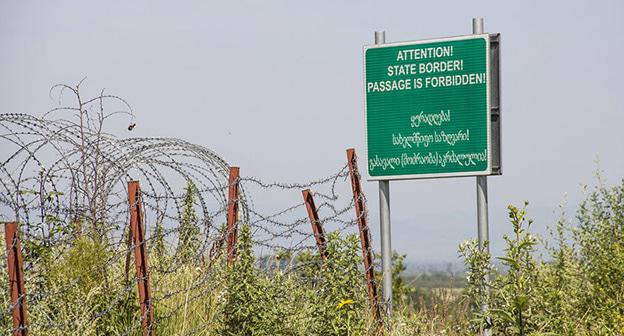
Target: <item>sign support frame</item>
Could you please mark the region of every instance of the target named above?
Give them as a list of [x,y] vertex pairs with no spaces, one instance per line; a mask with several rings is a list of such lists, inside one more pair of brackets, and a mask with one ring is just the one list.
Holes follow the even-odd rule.
[[[382,306],[387,316],[391,316],[393,303],[392,300],[392,259],[391,236],[390,196],[390,180],[379,180],[379,193],[380,223],[382,271]],[[374,35],[376,45],[385,44],[385,31],[376,31]]]
[[[490,251],[489,246],[489,232],[488,209],[488,198],[487,175],[483,175],[479,176],[476,176],[476,190],[477,210],[478,242],[479,250],[484,251],[489,254]],[[484,34],[484,18],[472,18],[472,34]],[[488,307],[487,303],[484,303],[480,308],[482,312],[487,311]],[[485,329],[482,334],[485,336],[489,336],[491,333],[489,329]],[[488,282],[489,277],[486,273],[484,281]],[[492,99],[488,94],[488,100]],[[490,81],[487,85],[491,85]],[[492,141],[490,137],[489,141]]]
[[[490,34],[484,33],[484,27],[483,18],[472,18],[472,35],[487,35],[486,58],[487,79],[488,87],[486,94],[486,100],[488,115],[486,128],[487,132],[488,170],[480,173],[476,172],[441,174],[432,174],[439,178],[444,177],[476,176],[477,226],[478,246],[483,252],[490,253],[489,244],[488,199],[487,175],[502,175],[501,142],[500,115],[500,56],[499,45],[500,41],[499,34]],[[379,191],[379,208],[381,245],[382,297],[382,307],[388,317],[392,315],[392,262],[390,200],[390,180],[430,178],[429,174],[419,176],[382,176],[376,177],[368,176],[369,181],[378,181]],[[366,48],[386,47],[385,31],[375,31],[375,44]],[[399,45],[410,42],[390,43],[390,45]],[[480,310],[487,311],[487,305],[483,305]],[[489,330],[485,330],[483,335],[489,335]],[[490,280],[487,274],[485,281]],[[445,38],[433,40],[445,40]],[[367,158],[369,153],[367,147]]]

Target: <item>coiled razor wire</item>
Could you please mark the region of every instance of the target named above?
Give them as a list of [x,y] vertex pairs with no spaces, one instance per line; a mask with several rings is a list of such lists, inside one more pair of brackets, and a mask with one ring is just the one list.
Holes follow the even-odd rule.
[[[20,232],[25,255],[24,268],[31,330],[56,330],[59,334],[77,332],[79,316],[66,317],[63,321],[36,311],[37,303],[48,302],[69,295],[87,280],[82,272],[69,272],[70,279],[51,289],[42,272],[44,268],[61,259],[82,235],[90,235],[111,252],[103,264],[105,269],[90,270],[105,284],[123,283],[121,287],[111,286],[107,304],[85,313],[92,319],[100,318],[123,306],[137,293],[131,257],[134,246],[127,242],[129,215],[127,182],[134,180],[140,181],[145,220],[147,248],[154,248],[157,226],[162,228],[161,235],[168,251],[174,254],[180,239],[180,224],[187,215],[190,191],[194,224],[200,229],[195,258],[204,266],[211,247],[225,235],[224,228],[228,212],[229,164],[211,149],[178,139],[162,137],[120,139],[104,130],[105,122],[113,116],[126,115],[130,120],[129,130],[133,128],[134,113],[125,99],[102,93],[94,98],[82,99],[79,86],[56,85],[51,92],[59,93],[59,106],[40,117],[17,113],[0,114],[0,221],[16,221],[20,223]],[[327,231],[356,232],[357,223],[346,164],[329,176],[301,183],[267,182],[255,177],[239,177],[239,223],[247,223],[252,228],[254,249],[258,255],[268,257],[284,252],[293,255],[302,251],[316,249],[314,238],[301,193],[303,189],[312,189],[321,222]],[[175,257],[163,262],[150,262],[154,304],[167,307],[156,319],[155,323],[171,318],[182,309],[180,297],[185,304],[214,294],[220,285],[218,268],[202,267],[187,283],[175,288],[160,288],[168,276],[188,267]],[[144,317],[139,316],[127,324],[126,335],[137,333]],[[11,308],[5,294],[0,322],[10,320]],[[267,193],[273,194],[278,204],[267,206],[265,199]],[[0,268],[6,270],[6,249],[2,246]],[[201,325],[188,330],[188,334],[201,333],[206,327]],[[73,105],[62,105],[67,96],[76,101]],[[289,264],[279,264],[288,271]]]

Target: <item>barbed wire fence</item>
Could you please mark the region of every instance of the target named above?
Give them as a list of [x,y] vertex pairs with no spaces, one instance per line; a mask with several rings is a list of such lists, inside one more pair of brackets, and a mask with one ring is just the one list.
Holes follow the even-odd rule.
[[[365,272],[372,307],[379,314],[370,236],[366,222],[367,213],[354,151],[349,155],[347,164],[325,177],[299,183],[268,182],[256,177],[241,176],[219,155],[207,148],[174,138],[118,138],[105,130],[106,121],[115,116],[128,118],[130,131],[135,127],[133,110],[123,98],[102,92],[94,98],[83,98],[79,85],[55,85],[50,92],[59,96],[59,105],[40,118],[24,114],[0,114],[0,141],[2,148],[0,170],[0,221],[12,223],[4,226],[5,237],[0,267],[8,272],[0,277],[0,288],[4,288],[0,318],[4,331],[14,335],[39,334],[87,334],[153,335],[155,328],[186,313],[190,305],[208,298],[217,300],[225,279],[221,255],[235,258],[236,231],[242,222],[252,229],[252,242],[259,266],[269,272],[276,269],[287,272],[301,265],[293,261],[296,255],[307,250],[323,255],[325,231],[360,234]],[[214,312],[207,311],[205,320],[189,326],[184,334],[199,334],[214,324]],[[170,279],[181,276],[186,282],[172,285]],[[123,324],[122,332],[105,328]],[[88,290],[94,282],[100,284],[98,291]],[[64,105],[69,98],[75,103]],[[65,306],[58,302],[73,302]]]

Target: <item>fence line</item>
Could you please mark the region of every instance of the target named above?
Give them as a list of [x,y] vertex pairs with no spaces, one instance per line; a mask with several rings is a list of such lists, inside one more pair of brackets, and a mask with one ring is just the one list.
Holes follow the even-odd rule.
[[138,181],[130,181],[128,184],[128,198],[130,210],[130,221],[131,235],[134,249],[137,284],[138,289],[142,323],[144,336],[154,336],[154,316],[149,277],[149,271],[147,249],[144,232],[145,229],[142,202],[140,192],[140,185]]
[[5,223],[5,237],[7,257],[7,261],[9,284],[10,301],[12,313],[13,329],[11,334],[15,336],[26,336],[28,333],[28,328],[27,307],[25,297],[23,267],[23,260],[21,250],[21,244],[18,231],[18,226],[17,222]]
[[238,226],[239,193],[239,167],[230,167],[229,183],[228,202],[227,232],[227,257],[228,265],[232,265],[236,257],[236,249]]
[[[153,335],[156,329],[182,316],[188,307],[207,298],[217,301],[224,288],[223,266],[235,260],[239,225],[249,225],[258,266],[269,274],[274,270],[289,272],[306,265],[295,261],[297,254],[317,251],[321,261],[328,258],[326,232],[338,231],[342,235],[360,233],[369,294],[374,291],[372,248],[366,221],[365,199],[362,193],[354,155],[327,176],[303,182],[265,181],[257,177],[240,176],[238,167],[233,167],[210,149],[173,138],[117,138],[100,126],[107,117],[102,106],[123,110],[129,109],[126,102],[102,93],[92,99],[80,100],[77,106],[55,108],[53,114],[67,111],[84,119],[85,123],[59,118],[38,118],[23,114],[0,114],[0,220],[15,221],[15,229],[5,225],[5,235],[16,235],[11,240],[5,239],[6,254],[1,266],[10,270],[18,265],[24,269],[16,278],[8,271],[6,282],[18,290],[16,298],[1,296],[0,322],[4,323],[18,314],[18,324],[13,326],[10,333],[67,334],[86,333],[132,335]],[[211,326],[213,317],[207,316],[203,324],[190,327],[184,334],[200,333]],[[276,205],[267,205],[267,195],[278,194]],[[124,321],[112,321],[116,311],[123,311]],[[123,325],[122,329],[106,330],[113,323]],[[357,181],[358,196],[350,197]],[[184,279],[184,283],[171,284],[171,279]],[[77,95],[78,87],[64,92]],[[0,273],[0,284],[4,284],[5,275]],[[18,232],[24,247],[19,246]]]
[[378,320],[381,316],[378,298],[377,288],[374,275],[374,257],[370,232],[368,226],[366,205],[360,183],[360,176],[357,163],[357,157],[353,148],[347,149],[347,155],[355,205],[356,216],[358,220],[358,224],[362,249],[363,261],[367,284],[370,303]]
[[302,191],[303,197],[307,210],[308,214],[312,227],[314,236],[320,257],[324,263],[328,258],[326,248],[326,244],[325,233],[321,222],[320,222],[317,210],[312,193],[309,188]]

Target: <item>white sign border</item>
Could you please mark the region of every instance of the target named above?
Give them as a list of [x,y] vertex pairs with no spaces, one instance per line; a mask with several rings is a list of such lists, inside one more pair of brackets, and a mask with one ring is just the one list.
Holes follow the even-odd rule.
[[[368,45],[363,47],[363,68],[364,90],[365,128],[365,145],[366,163],[367,181],[397,180],[424,179],[475,176],[492,175],[491,131],[491,106],[490,97],[491,93],[490,44],[489,33],[482,34],[474,34],[458,36],[410,41]],[[416,174],[381,176],[371,176],[369,173],[368,132],[367,100],[366,87],[366,54],[367,50],[372,49],[432,43],[458,41],[468,39],[484,39],[486,43],[485,54],[486,52],[486,99],[487,123],[486,127],[487,131],[487,149],[488,155],[487,168],[482,171],[442,173]]]

